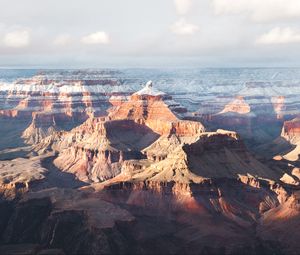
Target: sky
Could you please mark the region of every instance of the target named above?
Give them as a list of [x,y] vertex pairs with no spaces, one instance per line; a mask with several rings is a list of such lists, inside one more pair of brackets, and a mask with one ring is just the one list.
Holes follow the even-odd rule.
[[300,0],[71,0],[0,0],[0,67],[35,67],[64,68],[131,67],[300,67]]

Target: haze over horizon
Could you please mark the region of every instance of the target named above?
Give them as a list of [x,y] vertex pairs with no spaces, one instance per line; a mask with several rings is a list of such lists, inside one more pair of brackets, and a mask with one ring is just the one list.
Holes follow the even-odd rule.
[[9,2],[0,0],[1,5],[0,12],[0,67],[72,68],[93,67],[207,67],[289,67],[300,66],[299,58],[300,38],[300,3],[296,0],[255,0],[251,1],[241,0],[173,0],[161,1],[157,0],[147,1],[130,0],[124,1],[112,0],[108,2],[103,0],[74,0],[72,4],[55,0],[49,1],[25,0],[21,1],[13,0]]

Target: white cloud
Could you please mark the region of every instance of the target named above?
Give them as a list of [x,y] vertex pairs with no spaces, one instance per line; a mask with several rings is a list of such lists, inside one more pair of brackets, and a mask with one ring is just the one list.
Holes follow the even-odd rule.
[[85,44],[108,44],[110,43],[110,39],[108,34],[107,33],[103,31],[98,31],[100,32],[96,32],[83,37],[82,36],[81,42]]
[[17,30],[10,32],[9,32],[4,35],[3,42],[5,46],[15,48],[20,48],[28,46],[30,43],[30,34],[28,30],[26,29],[20,29],[22,30]]
[[174,23],[171,27],[171,31],[176,34],[179,35],[192,35],[200,28],[197,25],[189,23],[183,18],[181,18],[181,19]]
[[283,28],[278,27],[274,28],[268,32],[260,36],[256,41],[257,44],[282,44],[295,43],[299,43],[300,41],[300,32],[293,29],[289,27]]
[[192,0],[174,0],[175,5],[177,12],[179,15],[183,15],[187,14],[190,10],[192,5]]
[[229,14],[242,14],[248,13],[253,20],[261,22],[285,19],[300,17],[300,0],[213,0],[213,5],[216,15]]
[[53,44],[57,46],[66,46],[70,44],[72,40],[71,36],[67,34],[63,34],[59,35],[54,39]]

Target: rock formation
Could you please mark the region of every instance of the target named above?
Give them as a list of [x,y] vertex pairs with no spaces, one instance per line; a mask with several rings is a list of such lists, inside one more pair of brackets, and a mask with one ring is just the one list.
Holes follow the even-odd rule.
[[293,144],[297,144],[300,140],[300,118],[296,118],[289,121],[285,121],[283,126],[281,136],[292,143]]
[[28,78],[19,79],[12,83],[0,83],[0,119],[6,119],[11,122],[15,121],[14,119],[31,122],[23,134],[24,142],[31,144],[37,143],[43,138],[55,130],[68,130],[82,123],[90,117],[102,116],[106,115],[106,111],[111,104],[109,100],[114,97],[126,95],[126,89],[123,85],[123,92],[119,94],[120,86],[119,81],[114,78],[114,74],[110,72],[91,72],[93,71],[79,72],[73,71],[71,72],[65,72],[61,75],[58,73],[44,73]]
[[251,109],[248,103],[246,103],[245,99],[243,97],[239,96],[237,98],[225,106],[223,110],[220,113],[220,114],[228,112],[234,112],[240,114],[246,114],[250,112],[251,110]]
[[177,111],[181,106],[172,101],[171,97],[159,91],[149,82],[144,89],[133,94],[128,100],[111,108],[107,118],[91,118],[83,124],[69,132],[58,132],[46,138],[34,148],[41,153],[47,150],[56,150],[60,155],[54,160],[55,165],[64,171],[75,174],[81,180],[87,182],[101,182],[112,179],[112,182],[135,181],[141,182],[148,181],[155,182],[198,183],[208,179],[221,178],[237,179],[243,176],[251,176],[265,180],[280,181],[284,174],[283,170],[269,168],[261,163],[247,151],[245,146],[236,133],[222,130],[215,132],[204,132],[204,128],[200,122],[182,120],[185,114],[183,110]]
[[276,155],[280,155],[281,159],[285,159],[291,161],[297,161],[299,157],[300,151],[300,137],[299,133],[300,121],[298,117],[288,121],[284,121],[280,137],[274,140],[272,144],[268,145],[274,148],[275,148]]
[[24,131],[22,135],[22,137],[25,141],[26,143],[31,144],[35,144],[39,143],[42,139],[53,134],[54,134],[55,131],[59,131],[56,125],[55,118],[54,114],[48,114],[32,113],[33,117],[32,122]]
[[[299,221],[299,197],[300,173],[296,160],[293,165],[285,157],[260,161],[247,147],[237,132],[220,129],[208,132],[198,120],[198,116],[193,116],[169,95],[159,90],[149,81],[144,88],[130,96],[117,94],[110,97],[111,106],[107,116],[99,117],[91,115],[85,122],[69,131],[60,129],[57,114],[33,113],[33,123],[24,131],[23,136],[27,142],[33,144],[31,154],[27,158],[0,163],[0,171],[3,177],[3,198],[16,198],[12,201],[0,201],[0,253],[5,254],[9,251],[30,250],[31,254],[55,253],[62,254],[249,254],[293,254],[299,250],[297,228]],[[256,105],[258,84],[248,84],[251,94],[249,98],[244,95],[228,102],[217,111],[220,120],[229,122],[231,116],[235,127],[243,127],[253,135],[254,124],[269,113],[269,108],[264,108],[259,101]],[[273,123],[285,110],[286,97],[267,103],[276,113],[263,123]],[[287,123],[282,135],[289,138],[297,136],[297,125]],[[76,185],[64,186],[68,181],[61,183],[64,174],[78,178]],[[25,189],[19,192],[8,192],[7,184],[16,188],[20,182]],[[266,87],[262,90],[276,98],[278,94]],[[38,86],[43,86],[50,81],[42,80]],[[30,105],[30,100],[25,100],[20,105]],[[246,118],[244,122],[237,122],[242,115]],[[12,166],[20,170],[12,172]],[[7,194],[22,194],[13,197]],[[50,177],[54,179],[49,186]]]
[[205,130],[201,123],[192,121],[180,120],[181,116],[186,112],[180,105],[172,101],[172,98],[152,87],[152,83],[148,83],[145,88],[138,92],[133,94],[129,100],[117,106],[113,106],[107,118],[90,118],[85,123],[69,132],[58,132],[42,140],[35,148],[40,153],[48,149],[52,149],[60,153],[54,162],[56,166],[65,171],[73,173],[80,179],[84,181],[101,181],[112,178],[120,173],[124,161],[129,160],[136,160],[147,159],[143,150],[154,142],[160,137],[169,140],[173,135],[179,139],[184,139],[184,137],[193,137],[199,135]]
[[0,198],[10,199],[14,199],[15,197],[27,192],[35,183],[44,179],[48,170],[41,166],[40,157],[28,159],[22,158],[17,158],[13,160],[9,161],[0,161]]

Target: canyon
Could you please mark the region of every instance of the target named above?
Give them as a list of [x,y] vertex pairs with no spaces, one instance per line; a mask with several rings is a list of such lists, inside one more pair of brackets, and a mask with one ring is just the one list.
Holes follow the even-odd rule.
[[170,86],[168,80],[160,83],[149,81],[142,88],[134,78],[120,79],[121,72],[107,71],[81,71],[51,72],[1,85],[0,120],[5,124],[0,127],[2,133],[8,132],[16,123],[20,123],[10,137],[3,137],[3,147],[0,151],[0,253],[25,254],[297,254],[300,247],[298,241],[299,237],[300,203],[299,129],[300,125],[297,97],[300,93],[296,84],[245,83],[238,85],[219,85],[203,87],[190,83],[189,89],[196,87],[199,92],[190,94],[186,87],[177,85]]

